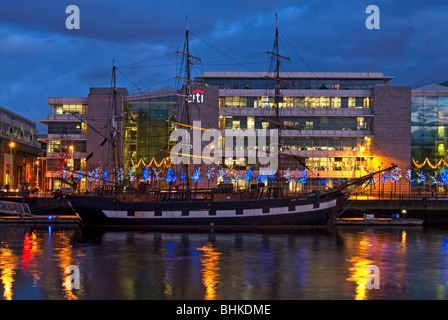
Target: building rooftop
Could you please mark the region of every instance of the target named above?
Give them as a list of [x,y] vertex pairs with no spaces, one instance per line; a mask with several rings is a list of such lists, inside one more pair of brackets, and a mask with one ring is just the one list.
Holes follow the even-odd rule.
[[448,86],[436,84],[431,84],[418,88],[417,88],[413,90],[431,91],[444,91],[448,92]]
[[[390,80],[395,77],[384,76],[383,72],[280,72],[280,78],[293,78],[316,79],[386,79]],[[274,72],[240,72],[218,71],[205,71],[197,78],[263,78],[267,76],[274,76]]]
[[36,128],[36,123],[33,121],[26,118],[25,117],[18,114],[10,110],[0,106],[0,111],[5,112],[3,113],[9,114],[9,115],[18,119],[23,122],[27,123],[30,127],[35,128]]
[[[90,87],[89,90],[89,95],[112,95],[113,93],[113,88],[111,87]],[[124,96],[128,95],[128,93],[127,88],[125,88],[117,87],[116,90],[119,95]]]

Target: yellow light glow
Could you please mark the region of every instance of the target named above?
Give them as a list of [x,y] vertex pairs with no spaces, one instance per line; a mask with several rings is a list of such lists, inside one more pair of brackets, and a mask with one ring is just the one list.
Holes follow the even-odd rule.
[[220,252],[217,251],[213,244],[209,243],[198,249],[196,249],[202,252],[202,260],[201,258],[203,284],[204,284],[206,291],[204,299],[207,300],[211,300],[216,299],[216,289],[218,282],[220,268],[219,263]]
[[6,248],[0,248],[0,278],[4,289],[3,296],[5,300],[12,300],[13,294],[13,286],[15,271],[19,265],[18,258],[14,255],[12,251]]
[[[357,286],[356,291],[355,300],[366,300],[366,289],[367,291],[366,283],[367,279],[372,275],[367,272],[367,266],[372,264],[372,261],[358,256],[356,256],[346,260],[354,265],[349,268],[350,273],[350,277],[345,280],[355,282]],[[367,243],[359,243],[364,247]]]

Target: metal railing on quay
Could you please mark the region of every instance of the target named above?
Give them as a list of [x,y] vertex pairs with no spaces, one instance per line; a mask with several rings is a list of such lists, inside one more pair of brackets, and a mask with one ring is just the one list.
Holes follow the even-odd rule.
[[387,193],[389,192],[379,193],[352,193],[349,199],[352,200],[448,200],[448,193],[423,192],[415,191],[417,192]]

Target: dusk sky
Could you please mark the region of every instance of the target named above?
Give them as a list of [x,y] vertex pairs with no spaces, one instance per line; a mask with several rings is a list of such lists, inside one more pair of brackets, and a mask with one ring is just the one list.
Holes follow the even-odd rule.
[[[117,59],[117,85],[136,93],[152,88],[175,87],[174,75],[179,74],[180,58],[174,51],[182,51],[187,15],[191,34],[191,54],[201,57],[203,63],[194,65],[195,75],[205,71],[268,71],[270,59],[265,52],[272,49],[275,31],[275,16],[277,12],[280,36],[280,52],[292,59],[282,66],[282,71],[360,71],[382,72],[395,78],[390,85],[403,85],[417,88],[428,84],[448,81],[448,2],[444,0],[276,0],[206,0],[133,0],[129,1],[117,0],[100,1],[94,0],[0,0],[0,105],[37,123],[40,133],[46,133],[46,128],[37,121],[46,118],[49,112],[48,97],[87,97],[89,87],[111,87],[112,60]],[[380,11],[380,29],[366,29],[367,17],[366,8],[370,5],[377,5]],[[66,29],[66,19],[71,15],[65,12],[68,5],[76,5],[80,12],[80,29]]]

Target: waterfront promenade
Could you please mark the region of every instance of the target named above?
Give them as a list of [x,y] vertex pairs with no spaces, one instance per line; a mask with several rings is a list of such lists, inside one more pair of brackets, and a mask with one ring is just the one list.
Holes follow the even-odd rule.
[[375,214],[376,217],[390,217],[394,214],[404,215],[409,218],[424,219],[426,224],[431,225],[448,226],[448,195],[444,194],[417,193],[411,194],[403,194],[392,196],[388,195],[380,197],[376,196],[354,195],[350,197],[340,217],[359,217],[365,214]]

